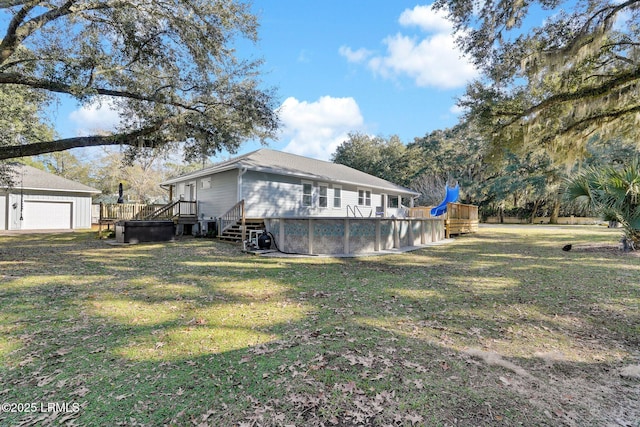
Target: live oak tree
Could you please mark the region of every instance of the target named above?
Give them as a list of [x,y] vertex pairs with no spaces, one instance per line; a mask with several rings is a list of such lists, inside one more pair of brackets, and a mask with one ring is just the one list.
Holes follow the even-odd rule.
[[[568,163],[583,155],[586,142],[593,136],[606,137],[635,134],[640,118],[640,0],[582,0],[574,1],[550,0],[492,0],[478,3],[472,0],[437,0],[436,5],[449,11],[464,51],[484,73],[481,79],[470,84],[460,104],[468,109],[467,118],[475,121],[492,140],[495,156],[501,156],[504,148],[529,150],[533,147],[542,147],[557,161]],[[529,28],[530,19],[534,14],[547,13],[547,17],[539,27]]]
[[[50,140],[54,134],[52,127],[41,117],[40,112],[47,104],[48,100],[46,94],[19,86],[9,85],[0,85],[0,147],[21,145],[29,141]],[[0,162],[0,183],[11,185],[15,184],[16,177],[11,163]]]
[[50,1],[0,0],[0,87],[5,94],[15,88],[37,93],[69,96],[84,104],[111,102],[120,113],[120,123],[114,132],[62,139],[24,136],[20,141],[1,141],[0,159],[40,154],[78,147],[105,145],[122,145],[137,148],[170,148],[183,143],[186,159],[202,158],[224,149],[234,152],[245,139],[265,140],[275,135],[279,122],[275,111],[273,91],[262,88],[259,78],[260,61],[242,60],[235,50],[240,42],[257,40],[257,20],[245,2],[238,0],[54,0]]

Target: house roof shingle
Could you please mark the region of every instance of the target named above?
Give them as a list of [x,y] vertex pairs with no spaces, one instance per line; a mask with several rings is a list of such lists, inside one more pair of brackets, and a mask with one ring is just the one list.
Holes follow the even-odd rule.
[[14,181],[14,189],[17,188],[32,190],[43,190],[81,193],[100,194],[100,190],[47,172],[27,165],[16,164],[14,168],[15,172]]
[[290,176],[335,183],[349,184],[391,191],[403,195],[420,195],[414,191],[347,166],[265,148],[263,148],[229,160],[218,163],[207,168],[165,181],[161,185],[168,185],[233,169],[244,169]]

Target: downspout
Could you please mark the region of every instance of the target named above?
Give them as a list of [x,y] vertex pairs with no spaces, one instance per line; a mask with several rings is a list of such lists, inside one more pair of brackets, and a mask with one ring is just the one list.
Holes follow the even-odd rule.
[[239,169],[238,179],[237,190],[237,198],[236,202],[240,202],[243,198],[243,194],[242,189],[243,181],[242,177],[247,171],[247,167],[243,167]]
[[[243,167],[239,169],[238,177],[237,196],[237,201],[238,203],[243,200],[243,194],[242,190],[243,180],[243,176],[247,171],[247,167]],[[246,217],[245,210],[246,206],[243,202],[242,207],[242,217],[241,221],[242,231],[242,240],[243,242],[247,240],[246,225],[245,221]]]

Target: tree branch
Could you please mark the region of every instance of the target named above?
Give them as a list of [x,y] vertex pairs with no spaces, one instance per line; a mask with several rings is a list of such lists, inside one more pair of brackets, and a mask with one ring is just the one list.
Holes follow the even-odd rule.
[[0,0],[0,9],[8,8],[20,5],[27,3],[27,1],[25,0]]
[[17,4],[25,3],[25,5],[12,20],[6,35],[0,45],[0,64],[4,63],[15,51],[20,44],[33,33],[41,28],[45,25],[63,16],[90,10],[107,9],[114,6],[108,2],[89,3],[81,7],[75,8],[73,7],[77,0],[67,0],[63,5],[55,9],[51,9],[44,13],[25,22],[23,22],[29,11],[36,7],[40,3],[39,1],[21,2]]
[[[75,91],[70,85],[58,82],[39,79],[16,73],[0,73],[0,84],[13,84],[27,86],[36,89],[44,89],[52,92],[76,95]],[[158,94],[158,89],[155,94],[150,96],[138,93],[132,92],[93,87],[89,89],[97,95],[113,96],[111,97],[134,99],[140,101],[145,101],[175,106],[190,111],[201,113],[202,111],[195,106],[186,104],[172,99],[168,99]]]
[[[73,148],[113,145],[126,145],[136,147],[141,146],[139,138],[151,135],[161,129],[167,123],[163,122],[159,122],[154,125],[128,133],[123,134],[105,135],[104,136],[98,135],[71,138],[21,145],[16,145],[0,147],[0,160],[15,158],[26,156],[31,156],[66,150]],[[143,142],[142,147],[150,148],[154,145],[148,142]]]
[[27,16],[30,10],[32,10],[38,3],[34,1],[31,1],[18,11],[11,20],[7,28],[7,30],[0,44],[0,64],[4,63],[13,53],[20,42],[17,37],[17,30]]
[[601,85],[596,87],[586,87],[571,93],[560,93],[549,97],[537,104],[521,112],[515,117],[504,124],[500,127],[506,127],[515,123],[520,119],[559,103],[578,100],[589,97],[605,95],[609,93],[616,88],[632,81],[640,79],[640,67],[635,68],[620,74],[616,77]]
[[[606,120],[609,121],[614,120],[632,113],[640,113],[640,105],[635,105],[635,106],[627,108],[615,110],[616,111],[607,111],[591,115],[575,122],[559,130],[558,133],[563,135],[571,132],[575,129],[588,124],[602,120]],[[551,135],[546,138],[544,142],[547,142],[557,135]]]

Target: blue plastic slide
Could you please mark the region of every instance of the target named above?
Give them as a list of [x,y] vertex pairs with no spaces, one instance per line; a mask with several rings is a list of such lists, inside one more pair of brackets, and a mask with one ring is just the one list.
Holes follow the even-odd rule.
[[438,216],[446,213],[447,209],[447,203],[454,203],[458,201],[459,195],[459,186],[457,183],[456,186],[453,188],[446,186],[446,192],[445,199],[437,206],[431,209],[431,216]]

